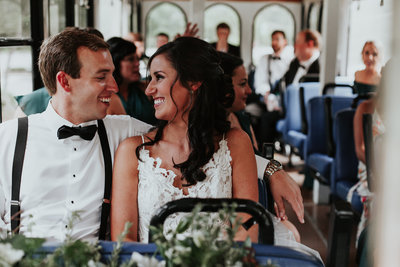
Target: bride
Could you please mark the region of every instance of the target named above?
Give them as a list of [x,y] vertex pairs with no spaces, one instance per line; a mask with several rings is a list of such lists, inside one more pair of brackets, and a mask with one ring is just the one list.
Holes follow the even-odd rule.
[[[216,198],[241,198],[258,201],[257,172],[255,157],[250,140],[246,133],[240,130],[230,128],[230,124],[227,120],[226,108],[230,106],[234,98],[232,84],[224,75],[219,63],[219,57],[214,48],[204,41],[190,37],[182,37],[161,47],[152,57],[149,62],[151,79],[145,93],[153,99],[156,118],[162,121],[159,126],[145,135],[132,137],[122,142],[116,153],[113,176],[111,222],[111,236],[114,241],[123,230],[125,222],[129,221],[133,224],[125,240],[147,242],[149,222],[155,211],[162,205],[172,200],[187,197]],[[243,240],[249,235],[253,242],[257,241],[257,227],[252,227],[247,232],[243,229],[237,233],[237,240]],[[171,219],[165,223],[166,229],[176,224],[177,220]],[[243,222],[248,219],[250,215],[241,214]]]
[[[232,105],[234,94],[231,76],[225,75],[219,63],[219,56],[215,49],[203,40],[190,37],[182,37],[159,48],[149,61],[151,80],[145,93],[153,99],[156,117],[162,123],[146,135],[131,137],[120,144],[115,156],[112,191],[111,214],[111,237],[114,241],[122,232],[126,222],[133,222],[125,241],[133,241],[148,242],[148,235],[150,220],[156,210],[164,204],[172,200],[188,197],[211,198],[240,198],[258,201],[257,167],[254,153],[249,136],[242,130],[230,127],[227,117],[226,109]],[[293,234],[274,216],[275,244],[299,247],[305,247],[295,241]],[[236,240],[244,240],[249,236],[253,242],[257,242],[258,226],[253,226],[247,231],[242,227],[237,233]],[[175,214],[168,218],[164,225],[165,230],[177,227],[181,214]],[[239,214],[243,222],[251,216],[247,214]]]

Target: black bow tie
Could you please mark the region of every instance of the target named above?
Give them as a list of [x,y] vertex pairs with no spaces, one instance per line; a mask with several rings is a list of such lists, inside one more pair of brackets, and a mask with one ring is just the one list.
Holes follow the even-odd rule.
[[279,56],[272,56],[272,60],[279,60],[282,58]]
[[92,140],[97,130],[97,126],[96,125],[92,125],[83,127],[79,126],[80,127],[71,127],[64,125],[58,129],[57,135],[59,139],[64,139],[74,135],[79,135],[82,139],[87,140]]

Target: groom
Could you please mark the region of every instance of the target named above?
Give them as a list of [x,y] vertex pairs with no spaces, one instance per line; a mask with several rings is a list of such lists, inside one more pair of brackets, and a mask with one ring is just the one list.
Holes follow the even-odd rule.
[[[29,116],[26,127],[27,137],[22,139],[24,121],[20,122],[16,120],[8,121],[0,125],[0,159],[2,163],[0,170],[0,228],[9,231],[13,229],[27,236],[41,237],[62,242],[67,232],[75,239],[97,240],[99,236],[101,215],[106,216],[110,205],[109,184],[105,182],[107,178],[111,180],[111,172],[114,153],[119,143],[127,137],[147,132],[151,126],[128,116],[105,116],[112,95],[119,90],[112,75],[114,67],[107,43],[98,37],[78,29],[67,29],[45,41],[41,48],[39,59],[39,67],[43,81],[52,98],[44,112]],[[72,230],[69,221],[78,212],[80,219],[74,220]],[[16,149],[16,143],[21,144],[26,139],[26,145]]]

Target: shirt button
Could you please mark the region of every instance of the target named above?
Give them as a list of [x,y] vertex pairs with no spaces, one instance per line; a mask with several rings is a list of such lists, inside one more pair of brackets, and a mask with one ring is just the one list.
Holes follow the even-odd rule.
[[71,204],[74,204],[74,201],[72,199]]
[[74,151],[77,151],[77,148],[74,148]]
[[75,173],[74,175],[73,173],[73,177],[76,177]]
[[68,225],[65,225],[65,228],[68,228]]

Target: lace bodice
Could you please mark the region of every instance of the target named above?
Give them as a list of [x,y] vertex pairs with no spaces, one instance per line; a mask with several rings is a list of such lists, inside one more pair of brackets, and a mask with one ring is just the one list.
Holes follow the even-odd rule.
[[[139,176],[138,191],[139,233],[139,238],[140,242],[148,243],[148,230],[151,218],[157,209],[164,204],[170,201],[178,199],[191,197],[206,198],[232,198],[232,173],[230,152],[226,140],[222,139],[219,143],[219,148],[213,155],[209,162],[202,168],[206,175],[206,179],[188,188],[188,195],[185,195],[182,190],[172,185],[176,174],[172,171],[160,167],[162,162],[161,158],[152,158],[148,149],[143,148],[140,152],[140,159],[138,165]],[[164,229],[174,229],[177,225],[184,214],[177,213],[168,217],[164,224]]]

